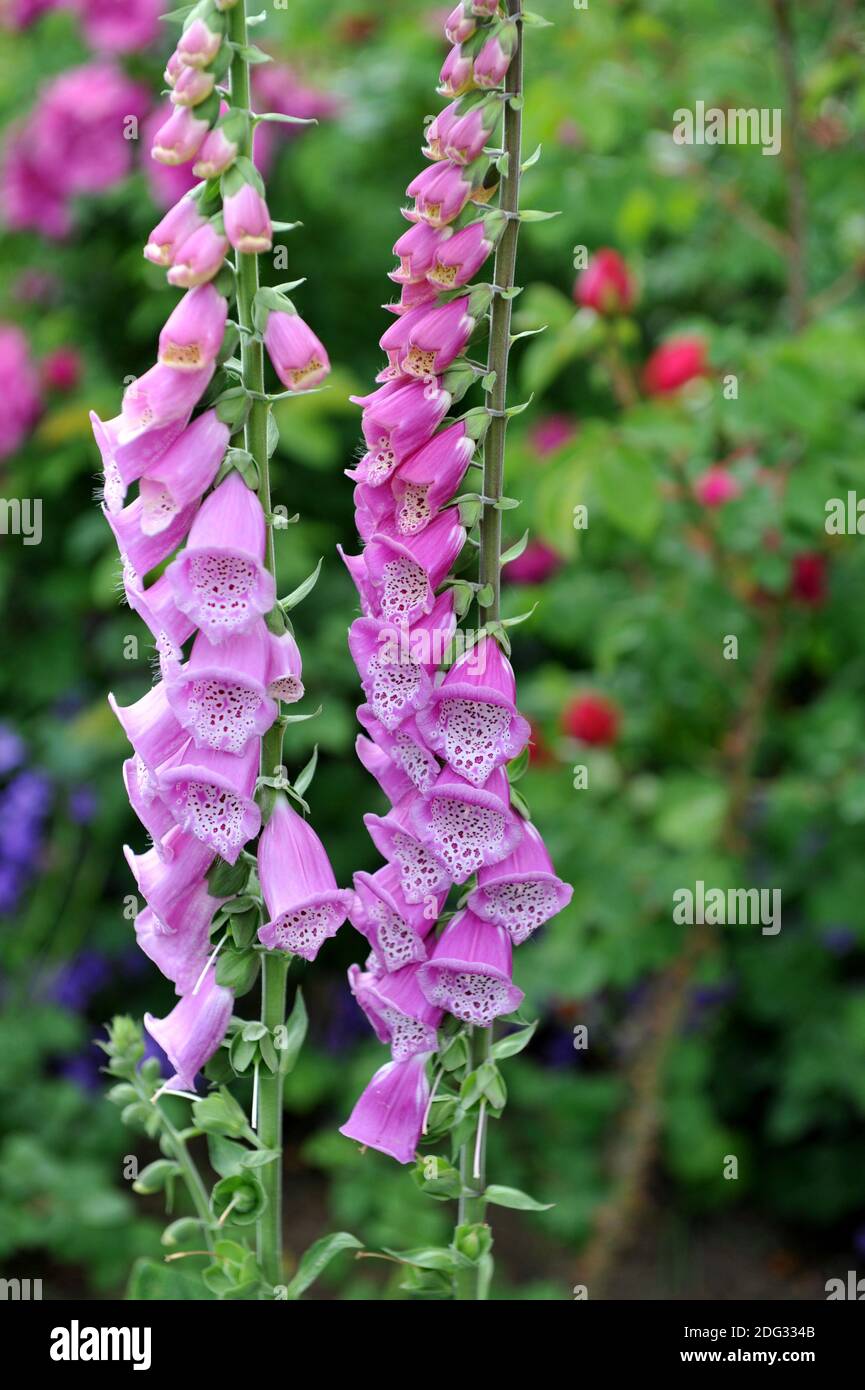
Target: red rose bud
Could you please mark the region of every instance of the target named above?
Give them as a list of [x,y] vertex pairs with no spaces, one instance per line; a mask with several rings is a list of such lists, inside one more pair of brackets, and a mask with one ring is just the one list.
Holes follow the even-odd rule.
[[73,390],[78,384],[81,373],[81,358],[74,348],[60,348],[46,356],[41,365],[42,380],[49,389],[65,392]]
[[821,606],[825,601],[827,594],[826,556],[815,552],[806,552],[793,557],[791,571],[790,596],[808,606]]
[[660,395],[672,393],[690,381],[705,374],[707,367],[706,343],[699,337],[680,337],[668,341],[655,350],[646,363],[643,374],[643,388],[648,395]]
[[604,697],[588,694],[574,698],[563,710],[563,728],[567,734],[587,744],[600,746],[614,743],[618,735],[620,718],[617,708]]
[[579,276],[575,285],[575,298],[580,305],[590,308],[603,315],[612,315],[628,311],[632,307],[635,297],[635,286],[625,261],[619,253],[609,248],[603,248],[592,257],[587,268]]
[[694,484],[694,492],[697,499],[703,506],[712,508],[719,507],[741,495],[741,484],[721,465],[714,465],[698,477]]

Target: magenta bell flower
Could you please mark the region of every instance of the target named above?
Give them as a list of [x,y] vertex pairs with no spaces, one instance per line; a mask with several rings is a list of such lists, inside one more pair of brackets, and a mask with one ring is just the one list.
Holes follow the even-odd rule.
[[442,1009],[431,1004],[419,987],[417,975],[418,965],[414,962],[393,973],[378,975],[362,971],[356,964],[350,967],[348,973],[349,984],[356,1000],[366,1015],[380,1042],[390,1043],[393,1060],[401,1062],[418,1053],[426,1054],[436,1049],[437,1029],[442,1017]]
[[[198,417],[150,469],[140,479],[138,500],[141,505],[141,530],[147,536],[155,536],[172,530],[179,517],[189,510],[212,484],[226,451],[230,436],[228,426],[218,419],[215,410],[209,410]],[[134,567],[141,573],[147,573],[147,569],[138,564],[131,551],[126,551]]]
[[404,285],[424,281],[435,260],[436,252],[450,234],[450,229],[436,229],[421,221],[414,224],[398,238],[393,247],[393,254],[399,258],[399,268],[389,273],[389,278],[396,283]]
[[251,740],[241,754],[197,747],[191,738],[184,747],[158,769],[158,781],[161,793],[177,824],[231,864],[235,863],[244,845],[258,834],[261,822],[260,811],[253,798],[259,770],[259,746]]
[[434,261],[428,271],[427,277],[431,285],[440,290],[448,290],[465,285],[471,280],[487,259],[494,247],[496,241],[490,236],[486,218],[468,225],[440,244],[435,253]]
[[229,245],[228,238],[221,234],[211,222],[205,222],[203,226],[198,227],[177,249],[173,263],[167,274],[168,282],[176,287],[191,288],[206,283],[214,278],[222,268]]
[[512,983],[512,950],[510,938],[501,928],[491,926],[466,909],[452,919],[434,946],[430,959],[418,967],[418,983],[429,1002],[446,1010],[465,1022],[482,1027],[489,1027],[497,1017],[514,1012],[524,999],[524,992]]
[[120,415],[104,423],[94,412],[90,413],[91,424],[102,459],[104,471],[104,500],[109,510],[115,512],[121,509],[129,484],[139,478],[182,433],[196,404],[207,387],[213,374],[213,364],[197,372],[178,372],[159,362],[124,391]]
[[474,62],[473,76],[475,84],[482,89],[497,87],[503,82],[509,68],[517,43],[516,23],[508,22],[498,27],[484,43]]
[[189,195],[185,195],[166,214],[149,235],[143,254],[153,264],[168,268],[174,264],[178,248],[196,231],[207,224],[199,209],[197,200]]
[[197,502],[191,502],[169,519],[167,525],[155,535],[151,529],[144,530],[147,520],[144,503],[140,496],[118,512],[112,513],[103,505],[103,514],[111,527],[122,559],[139,574],[146,575],[172,553],[182,542],[190,528],[197,509]]
[[400,465],[391,482],[391,488],[395,503],[395,528],[400,535],[413,536],[426,529],[441,507],[455,495],[475,450],[475,441],[467,434],[464,422],[458,422],[433,436],[432,440]]
[[406,627],[433,609],[434,593],[451,569],[464,544],[466,533],[454,516],[442,512],[420,534],[403,539],[380,532],[371,539],[363,553],[370,582],[377,593],[377,604],[381,617]]
[[153,772],[182,747],[187,737],[169,703],[165,683],[160,681],[135,703],[125,707],[119,706],[113,694],[108,695],[108,702],[137,756],[149,771]]
[[363,407],[362,428],[369,451],[357,469],[347,474],[355,480],[377,486],[386,481],[397,465],[427,442],[450,408],[452,398],[447,391],[416,381],[405,379],[388,383],[367,397],[350,397],[353,402]]
[[368,941],[387,972],[402,971],[402,967],[427,958],[426,940],[434,927],[444,898],[435,898],[424,904],[409,904],[402,891],[400,870],[396,865],[388,864],[373,874],[359,872],[354,875],[355,903],[350,916],[351,923]]
[[186,292],[173,310],[160,333],[159,342],[159,361],[178,370],[194,372],[213,364],[222,344],[227,316],[227,301],[212,285],[206,284]]
[[359,761],[376,781],[393,806],[413,791],[413,785],[405,773],[400,770],[384,750],[371,740],[359,734],[354,745]]
[[124,761],[122,770],[124,785],[131,807],[152,839],[154,847],[160,858],[165,858],[163,841],[174,826],[173,817],[161,797],[154,772],[150,770],[139,756],[136,755]]
[[230,990],[216,984],[215,972],[211,967],[198,989],[185,994],[166,1018],[158,1019],[149,1013],[144,1016],[145,1027],[167,1056],[175,1070],[167,1088],[194,1091],[197,1074],[219,1047],[227,1031],[233,1007],[233,995]]
[[[469,297],[463,297],[427,310],[418,320],[412,319],[402,346],[399,368],[405,374],[427,380],[440,375],[465,348],[476,325],[476,319],[469,314]],[[407,317],[401,323],[407,323]]]
[[275,586],[273,578],[264,566],[266,526],[263,510],[256,494],[248,488],[236,471],[232,471],[203,504],[193,523],[186,546],[166,571],[178,608],[191,617],[212,642],[217,643],[232,635],[246,632],[275,605]]
[[455,44],[451,49],[441,69],[437,91],[444,97],[457,98],[472,87],[473,62],[471,54],[462,49],[461,44]]
[[418,716],[418,726],[429,747],[444,757],[449,767],[477,787],[483,786],[495,768],[519,755],[528,742],[531,730],[528,721],[518,714],[515,706],[516,684],[511,664],[494,638],[485,636],[455,662]]
[[146,589],[142,580],[130,564],[125,563],[123,569],[123,586],[126,600],[130,608],[137,613],[154,637],[157,650],[165,667],[177,666],[180,659],[180,649],[196,628],[194,622],[177,607],[169,580],[164,574]]
[[391,369],[396,375],[400,374],[400,360],[406,348],[411,328],[423,319],[428,311],[425,305],[420,305],[397,316],[396,321],[389,326],[379,339],[379,345],[387,355]]
[[445,133],[440,157],[451,161],[458,165],[469,165],[479,158],[490,141],[498,125],[500,116],[499,103],[494,99],[486,98],[450,123]]
[[477,27],[476,20],[471,11],[471,3],[459,3],[451,12],[445,21],[444,28],[445,37],[451,44],[460,44],[471,38]]
[[269,633],[260,620],[248,633],[229,637],[216,647],[201,632],[196,639],[188,662],[166,681],[168,700],[177,718],[198,747],[239,754],[244,752],[250,739],[259,739],[277,718],[277,703],[267,695],[265,685],[269,659]]
[[408,185],[407,194],[415,199],[415,209],[409,214],[409,220],[421,219],[434,228],[440,228],[453,221],[460,213],[473,194],[475,187],[468,170],[449,161],[445,161],[426,168]]
[[287,631],[278,635],[269,632],[269,652],[267,674],[267,693],[272,699],[286,703],[294,703],[300,700],[305,693],[302,681],[302,664],[301,655],[293,634]]
[[260,193],[251,185],[245,183],[237,192],[227,196],[224,201],[223,211],[226,234],[231,245],[241,253],[256,254],[270,250],[272,245],[272,226],[266,202]]
[[408,631],[374,619],[356,619],[349,630],[349,649],[356,665],[373,714],[387,730],[394,730],[407,717],[427,703],[432,689],[432,674],[448,647],[456,626],[452,593],[445,593],[436,600],[429,614]]
[[467,900],[469,909],[480,918],[504,928],[509,934],[514,945],[520,945],[541,925],[568,905],[574,890],[557,876],[541,836],[534,824],[524,823],[524,839],[506,859],[493,866],[483,866],[478,872],[478,884]]
[[184,62],[176,50],[169,56],[163,75],[165,82],[168,87],[173,88],[181,75],[186,70],[188,65]]
[[134,854],[129,846],[124,846],[123,853],[134,877],[138,889],[161,923],[169,930],[181,930],[184,918],[183,908],[192,884],[204,877],[213,860],[213,851],[192,835],[187,835],[175,825],[164,839],[161,853],[153,848],[140,855]]
[[193,109],[179,106],[155,133],[151,150],[151,158],[162,164],[173,166],[188,162],[196,155],[209,129],[209,122],[196,116]]
[[[402,286],[399,300],[382,306],[397,317],[401,317],[414,309],[422,307],[428,308],[435,302],[437,295],[435,288],[427,282],[423,281],[406,284]],[[375,379],[380,380],[392,379],[394,371],[398,372],[398,368],[388,367]]]
[[224,900],[212,897],[208,892],[206,880],[201,879],[186,895],[178,912],[180,924],[176,930],[170,931],[148,906],[137,915],[134,924],[137,944],[167,979],[173,982],[179,995],[184,995],[193,989],[203,972],[210,953],[210,928],[213,916]]
[[317,386],[330,372],[330,363],[328,355],[322,343],[299,315],[272,310],[269,314],[263,336],[266,349],[279,379],[290,390],[304,390]]
[[452,881],[460,885],[484,865],[494,864],[507,857],[522,839],[522,821],[510,810],[508,778],[503,768],[497,767],[483,788],[476,787],[449,768],[443,771],[428,794],[414,804],[412,812],[418,834],[430,851],[446,865]]
[[413,1161],[430,1095],[430,1089],[426,1074],[426,1056],[417,1052],[405,1062],[390,1062],[378,1069],[359,1098],[348,1120],[340,1129],[340,1133],[364,1146],[376,1149],[405,1164]]
[[429,160],[438,161],[447,158],[445,150],[447,140],[453,127],[460,119],[460,100],[455,100],[438,112],[425,128],[425,144],[422,152]]
[[353,492],[355,523],[358,534],[365,543],[378,531],[391,529],[396,525],[394,496],[390,490],[380,487],[374,487],[365,483],[359,483]]
[[184,31],[176,47],[177,54],[184,64],[196,68],[203,68],[211,64],[219,52],[222,42],[222,31],[215,26],[211,28],[204,18],[196,18]]
[[239,144],[228,136],[224,125],[220,123],[208,133],[199,151],[193,167],[193,174],[200,179],[210,179],[218,177],[234,163],[239,151]]
[[450,886],[451,878],[444,861],[420,838],[414,812],[421,799],[412,793],[383,817],[369,813],[364,816],[364,824],[374,844],[385,859],[399,866],[402,891],[407,902],[411,904],[437,900]]
[[323,942],[336,934],[352,908],[354,899],[352,891],[338,889],[328,857],[315,831],[291,806],[287,798],[280,794],[262,834],[258,851],[258,869],[262,890],[271,920],[258,931],[258,939],[266,947],[293,952],[308,961],[314,960]]
[[171,102],[176,106],[191,108],[198,106],[210,96],[215,86],[215,75],[211,72],[202,69],[184,65],[183,69],[178,73],[170,95]]
[[[357,719],[367,731],[377,752],[388,759],[403,778],[408,780],[409,786],[422,793],[426,793],[430,789],[441,770],[439,763],[429,750],[420,733],[416,716],[412,715],[403,718],[395,729],[389,730],[377,719],[369,705],[361,705],[357,711]],[[394,802],[402,797],[390,798]],[[368,770],[372,770],[365,761]]]

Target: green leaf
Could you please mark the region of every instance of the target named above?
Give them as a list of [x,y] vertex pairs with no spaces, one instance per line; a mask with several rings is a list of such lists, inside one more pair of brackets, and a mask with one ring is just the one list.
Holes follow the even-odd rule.
[[648,454],[618,442],[600,461],[592,478],[605,512],[610,521],[622,531],[638,540],[646,540],[654,533],[662,517],[662,501],[654,467]]
[[523,554],[528,543],[529,535],[528,528],[523,534],[521,538],[505,551],[501,556],[500,564],[503,566],[516,559]]
[[248,1151],[244,1145],[217,1133],[208,1134],[208,1153],[211,1166],[221,1178],[230,1177],[240,1172],[243,1166],[243,1161]]
[[406,1264],[421,1269],[452,1271],[457,1267],[453,1252],[445,1247],[420,1247],[416,1249],[403,1251],[395,1250],[384,1247],[383,1253],[388,1254]]
[[211,866],[206,876],[208,889],[212,896],[220,898],[229,898],[241,893],[246,886],[249,875],[249,866],[241,858],[233,865],[218,857]]
[[541,155],[543,145],[539,144],[534,151],[526,160],[522,162],[521,171],[524,172],[535,165],[538,161]]
[[532,1024],[527,1027],[500,1039],[493,1044],[491,1055],[497,1060],[515,1055],[522,1051],[528,1044],[536,1031],[538,1024],[536,1019]]
[[216,980],[218,984],[232,989],[237,997],[246,994],[254,985],[258,977],[260,962],[258,954],[252,950],[225,946],[217,959],[216,968]]
[[192,1117],[194,1125],[205,1133],[218,1134],[238,1138],[250,1132],[246,1113],[228,1089],[222,1086],[218,1093],[210,1095],[194,1103],[192,1107]]
[[523,777],[528,768],[530,755],[529,750],[529,745],[527,744],[520,754],[509,762],[506,768],[508,778],[511,785],[513,785]]
[[561,214],[560,210],[554,211],[547,211],[532,209],[520,210],[520,220],[527,222],[539,222],[553,219]]
[[550,1210],[555,1204],[547,1204],[538,1202],[519,1189],[498,1185],[489,1185],[483,1195],[485,1200],[500,1206],[519,1210],[534,1211]]
[[298,986],[291,1012],[284,1026],[275,1030],[274,1043],[280,1058],[280,1070],[283,1075],[287,1075],[292,1071],[306,1036],[308,1027],[308,1017],[302,992]]
[[128,1287],[127,1297],[132,1301],[199,1301],[208,1299],[208,1293],[202,1285],[201,1276],[186,1273],[177,1265],[189,1263],[185,1261],[163,1264],[151,1259],[139,1259],[133,1267]]
[[211,1196],[211,1205],[216,1217],[225,1219],[236,1225],[252,1225],[267,1207],[267,1197],[259,1180],[251,1171],[244,1171],[222,1178],[214,1187]]
[[318,125],[317,118],[305,118],[279,113],[270,112],[266,113],[257,114],[255,118],[256,122],[282,123],[298,125]]
[[300,1260],[297,1271],[287,1286],[286,1296],[289,1301],[296,1301],[315,1281],[335,1256],[344,1251],[352,1249],[357,1250],[363,1249],[362,1242],[348,1232],[339,1232],[321,1238],[308,1248]]
[[273,61],[272,56],[253,44],[254,45],[237,46],[234,51],[247,63],[251,65],[259,65]]
[[318,746],[316,743],[312,755],[301,771],[295,779],[293,785],[296,792],[302,797],[313,780],[317,766],[318,760]]
[[314,589],[319,577],[323,560],[323,556],[319,561],[314,571],[294,590],[280,602],[281,608],[287,612],[292,610]]

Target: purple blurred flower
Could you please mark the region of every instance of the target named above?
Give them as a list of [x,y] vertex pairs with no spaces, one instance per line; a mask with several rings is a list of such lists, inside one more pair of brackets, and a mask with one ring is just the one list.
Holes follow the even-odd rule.
[[73,789],[69,798],[69,813],[71,818],[76,824],[85,825],[91,821],[96,814],[99,805],[97,793],[93,787],[84,784]]
[[130,53],[153,44],[160,35],[159,17],[164,10],[163,0],[67,0],[81,21],[86,40],[91,47],[100,52],[115,53]]
[[31,432],[41,410],[38,374],[30,356],[29,346],[23,331],[9,324],[0,324],[0,399],[3,403],[0,419],[0,460],[16,452]]
[[844,957],[854,950],[857,944],[857,935],[853,929],[843,924],[835,924],[826,928],[820,935],[820,943],[829,953],[838,957]]
[[[333,95],[306,85],[291,68],[283,64],[272,62],[254,67],[252,71],[252,86],[254,109],[260,112],[270,112],[310,119],[322,120],[334,117],[340,105]],[[309,127],[272,123],[264,123],[257,128],[255,140],[255,162],[257,167],[266,173],[276,153],[280,140],[294,139]]]
[[104,988],[111,978],[110,963],[103,953],[88,949],[60,966],[47,988],[47,995],[55,1004],[74,1012],[80,1012],[87,1006],[94,995]]
[[[151,195],[157,206],[168,209],[173,206],[192,188],[199,182],[193,173],[191,163],[166,165],[147,157],[143,162],[145,172]],[[154,110],[142,126],[141,143],[145,151],[151,148],[155,134],[167,121],[174,109],[168,101]]]
[[555,549],[542,541],[536,540],[528,543],[522,554],[508,564],[504,571],[504,578],[507,582],[517,584],[535,584],[542,583],[558,570],[562,564],[562,558]]
[[24,744],[17,732],[5,724],[0,724],[0,775],[6,775],[20,764],[24,756]]

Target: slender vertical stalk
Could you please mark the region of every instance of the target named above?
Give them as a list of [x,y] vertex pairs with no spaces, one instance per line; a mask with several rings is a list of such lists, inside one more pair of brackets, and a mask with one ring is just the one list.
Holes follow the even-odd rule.
[[788,289],[793,330],[798,333],[806,326],[808,319],[807,272],[807,194],[802,160],[801,95],[797,72],[792,0],[770,0],[787,100],[785,115],[787,130],[782,142],[782,158],[788,179]]
[[[505,453],[508,361],[511,342],[511,290],[514,285],[519,224],[519,202],[522,123],[523,51],[522,0],[507,0],[507,13],[517,23],[517,46],[508,71],[507,88],[510,99],[505,102],[503,147],[505,158],[498,205],[509,216],[496,252],[494,274],[495,290],[491,309],[487,372],[492,377],[485,404],[491,415],[484,445],[484,506],[480,521],[479,581],[482,588],[489,587],[489,601],[480,605],[482,622],[496,622],[500,616],[501,553],[501,510],[493,504],[503,496]],[[459,1158],[462,1190],[458,1218],[460,1224],[482,1222],[485,1206],[482,1194],[486,1184],[486,1107],[480,1103],[476,1135],[462,1146]],[[469,1071],[473,1071],[489,1058],[493,1039],[493,1027],[469,1029]],[[479,1270],[467,1269],[457,1274],[457,1296],[461,1301],[482,1298]]]
[[[268,405],[264,398],[264,352],[261,340],[253,336],[253,303],[259,287],[258,255],[237,252],[237,311],[241,334],[242,384],[254,394],[245,427],[245,447],[256,463],[259,479],[258,493],[267,521],[266,565],[275,574],[275,555],[267,443]],[[268,1201],[257,1226],[257,1251],[265,1278],[272,1284],[279,1284],[282,1274],[281,1160],[275,1159],[261,1170],[260,1176]],[[289,958],[279,952],[262,953],[261,992],[261,1021],[271,1032],[284,1023]],[[262,1067],[259,1088],[257,1135],[267,1148],[282,1151],[283,1074],[279,1070],[275,1075]],[[250,89],[249,66],[241,51],[247,46],[246,0],[240,0],[229,12],[229,37],[236,46],[230,69],[231,98],[234,106],[250,111]],[[278,720],[262,741],[262,775],[270,776],[281,761],[282,727]],[[253,124],[250,119],[243,154],[251,160],[253,153]]]

